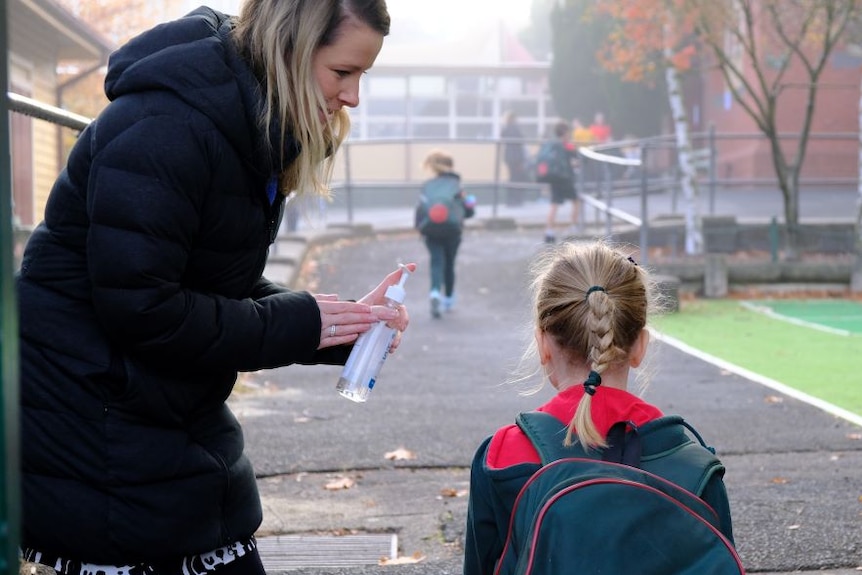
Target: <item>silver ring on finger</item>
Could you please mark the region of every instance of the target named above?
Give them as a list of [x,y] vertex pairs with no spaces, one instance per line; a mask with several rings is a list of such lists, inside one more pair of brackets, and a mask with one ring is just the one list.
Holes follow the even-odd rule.
[[330,326],[329,334],[331,338],[336,336],[336,332],[337,326],[334,324]]

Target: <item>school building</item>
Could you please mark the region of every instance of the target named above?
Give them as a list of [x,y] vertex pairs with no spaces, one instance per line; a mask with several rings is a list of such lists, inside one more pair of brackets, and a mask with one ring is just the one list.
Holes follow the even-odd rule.
[[[335,170],[336,182],[349,179],[360,185],[379,183],[393,187],[422,180],[421,161],[431,148],[442,146],[450,149],[466,182],[506,181],[508,177],[500,159],[499,135],[504,112],[515,111],[525,137],[538,141],[558,118],[547,87],[551,63],[534,59],[505,24],[490,17],[484,26],[472,28],[469,34],[445,39],[394,28],[370,74],[363,75],[359,107],[351,110],[352,134]],[[93,31],[58,0],[9,0],[10,91],[62,109],[68,85],[61,83],[57,65],[70,59],[80,63],[83,75],[99,73],[115,43]],[[821,81],[803,176],[827,183],[835,181],[846,183],[857,177],[860,82],[862,75],[862,55],[851,46],[839,47],[829,60]],[[707,65],[701,75],[690,75],[686,81],[686,100],[692,133],[702,133],[714,125],[718,138],[717,177],[741,181],[775,180],[769,144],[742,108],[732,100],[720,72]],[[14,209],[17,226],[30,227],[39,222],[51,184],[63,165],[66,149],[60,127],[13,111],[11,115]],[[801,126],[805,87],[801,70],[790,68],[777,109],[780,131],[791,134]],[[159,0],[147,3],[149,17],[163,20],[184,14],[199,4],[194,0]],[[217,0],[209,4],[227,12],[236,12],[239,0]],[[792,151],[796,140],[788,136],[785,143]]]

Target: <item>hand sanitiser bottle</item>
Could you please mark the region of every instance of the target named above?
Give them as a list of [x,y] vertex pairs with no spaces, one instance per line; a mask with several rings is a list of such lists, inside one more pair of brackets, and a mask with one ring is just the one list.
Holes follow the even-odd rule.
[[[391,343],[396,334],[396,330],[387,326],[385,321],[380,321],[367,331],[361,334],[355,343],[352,351],[344,367],[336,388],[341,395],[355,402],[365,402],[371,390],[375,384],[380,371],[388,355]],[[406,294],[404,285],[410,273],[405,266],[401,265],[402,273],[399,283],[388,287],[385,293],[386,299],[385,305],[394,309],[403,302]]]

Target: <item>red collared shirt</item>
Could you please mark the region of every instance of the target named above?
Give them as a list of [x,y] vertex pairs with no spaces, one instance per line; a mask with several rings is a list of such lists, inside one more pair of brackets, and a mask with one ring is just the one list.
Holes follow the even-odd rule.
[[[627,391],[601,386],[591,400],[591,415],[599,433],[605,437],[613,424],[622,421],[630,421],[639,426],[663,415],[659,409]],[[542,463],[539,456],[529,439],[514,423],[501,428],[496,432],[489,446],[487,462],[489,468],[499,469],[522,463]],[[570,422],[578,404],[585,392],[583,385],[575,385],[557,394],[537,410],[549,413],[564,423]]]

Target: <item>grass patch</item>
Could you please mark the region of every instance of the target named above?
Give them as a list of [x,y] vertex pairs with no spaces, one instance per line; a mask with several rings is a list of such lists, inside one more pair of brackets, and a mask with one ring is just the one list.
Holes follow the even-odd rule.
[[665,315],[655,322],[655,329],[704,352],[789,386],[862,416],[862,384],[859,377],[862,372],[862,337],[837,335],[775,319],[745,308],[736,300],[694,300],[683,302],[679,313]]

